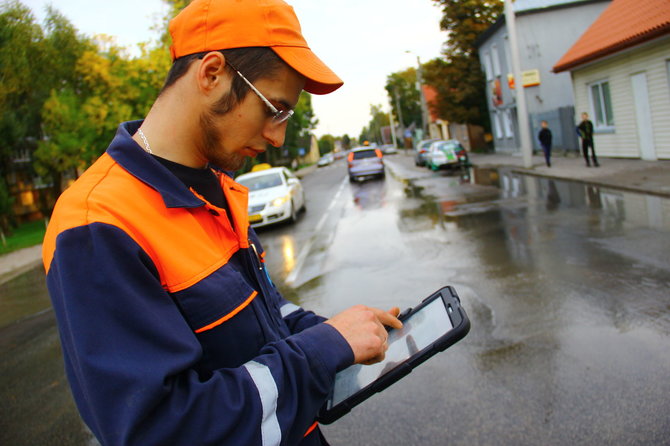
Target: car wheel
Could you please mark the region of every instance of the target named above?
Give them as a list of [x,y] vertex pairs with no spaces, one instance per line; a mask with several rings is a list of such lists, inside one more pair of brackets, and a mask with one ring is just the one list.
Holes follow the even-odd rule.
[[351,176],[350,175],[349,180],[351,183],[355,182],[355,177]]

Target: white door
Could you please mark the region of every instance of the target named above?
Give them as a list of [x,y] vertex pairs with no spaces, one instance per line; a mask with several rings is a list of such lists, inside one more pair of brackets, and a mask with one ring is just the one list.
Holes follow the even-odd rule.
[[640,149],[641,158],[645,160],[656,160],[657,158],[654,143],[654,136],[652,124],[651,108],[650,108],[646,74],[644,73],[639,73],[631,76],[632,87],[635,105],[637,123],[638,141]]

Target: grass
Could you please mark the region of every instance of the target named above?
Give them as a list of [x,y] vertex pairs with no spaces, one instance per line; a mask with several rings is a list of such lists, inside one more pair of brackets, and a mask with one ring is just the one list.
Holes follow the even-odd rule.
[[6,240],[6,244],[2,243],[0,238],[0,254],[6,254],[20,249],[37,245],[41,243],[44,237],[45,231],[45,225],[44,220],[39,220],[20,225],[18,228],[14,229],[11,235],[5,234]]

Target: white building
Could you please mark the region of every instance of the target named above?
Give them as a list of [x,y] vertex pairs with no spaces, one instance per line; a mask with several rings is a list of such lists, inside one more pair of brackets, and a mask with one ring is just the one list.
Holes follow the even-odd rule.
[[[563,55],[609,4],[611,0],[515,0],[514,5],[515,17],[521,67],[523,73],[526,102],[534,148],[541,151],[536,137],[542,120],[547,120],[554,137],[554,148],[577,151],[578,143],[574,125],[574,100],[571,79],[569,73],[552,73],[553,64]],[[517,114],[515,86],[513,86],[511,55],[505,16],[501,15],[495,23],[479,37],[477,44],[482,68],[486,75],[488,105],[495,148],[496,152],[519,152],[521,145]]]
[[613,0],[608,7],[555,65],[554,71],[558,73],[571,72],[577,114],[588,112],[594,124],[594,139],[597,156],[640,158],[647,160],[670,159],[670,0]]

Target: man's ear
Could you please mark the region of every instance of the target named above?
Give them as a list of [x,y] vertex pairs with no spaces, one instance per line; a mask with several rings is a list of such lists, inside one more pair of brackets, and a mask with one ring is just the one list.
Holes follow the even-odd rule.
[[208,93],[215,89],[223,82],[227,82],[229,75],[227,74],[226,67],[225,56],[221,53],[217,51],[213,51],[206,54],[200,61],[196,74],[197,82],[200,90],[205,93]]

